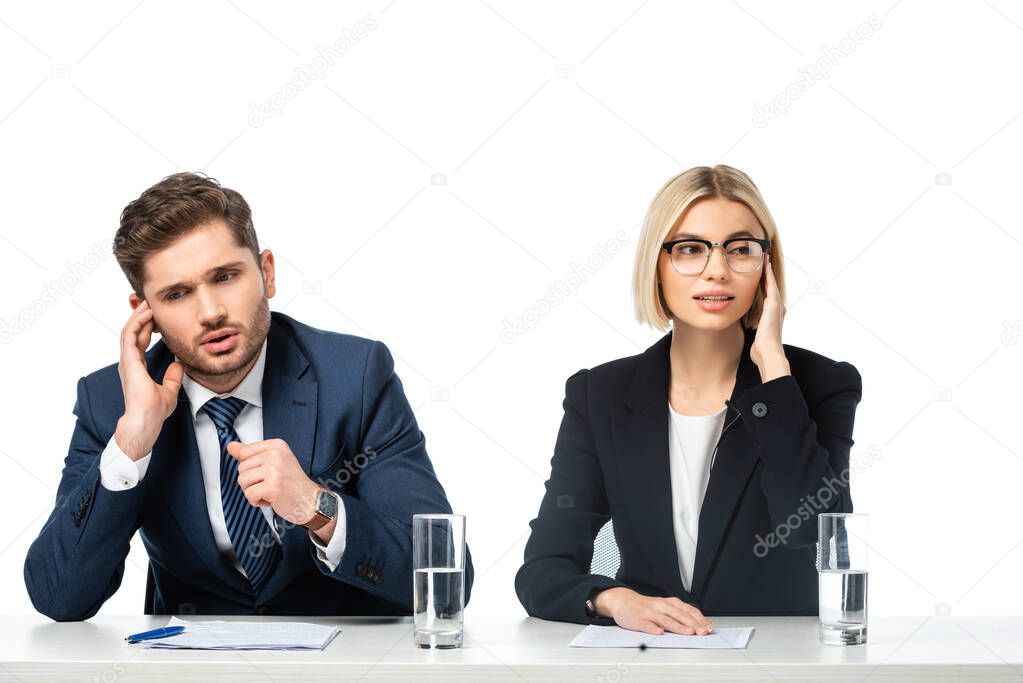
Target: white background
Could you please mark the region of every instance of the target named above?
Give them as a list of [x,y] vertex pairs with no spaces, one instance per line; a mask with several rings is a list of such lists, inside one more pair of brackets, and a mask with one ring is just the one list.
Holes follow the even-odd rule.
[[[2,328],[0,581],[3,613],[31,613],[22,575],[24,556],[50,511],[72,429],[76,379],[117,359],[118,333],[129,312],[127,283],[108,250],[122,207],[159,178],[181,170],[204,170],[249,199],[261,245],[277,254],[277,294],[270,307],[315,326],[385,340],[427,438],[428,450],[456,511],[466,514],[477,576],[468,615],[523,615],[512,586],[531,520],[537,511],[562,410],[564,381],[573,371],[643,350],[661,335],[634,322],[629,286],[637,228],[648,203],[665,180],[691,166],[726,162],[749,173],[767,198],[785,244],[789,293],[783,340],[856,365],[865,383],[855,429],[854,507],[872,515],[871,614],[1018,614],[1023,556],[1019,506],[1023,448],[1016,386],[1021,370],[1023,315],[1017,294],[1023,235],[1018,209],[1023,93],[1017,82],[1023,51],[1023,9],[1008,2],[869,2],[857,4],[722,2],[390,2],[290,4],[263,2],[6,3],[0,10],[0,317]],[[146,555],[136,537],[121,589],[102,609],[103,615],[142,613]],[[622,232],[629,241],[555,307],[537,308],[550,283],[564,280]],[[357,29],[363,37],[300,91],[287,86],[342,36]],[[523,335],[502,340],[505,322],[526,316],[536,324]],[[830,76],[798,83],[806,67],[827,60]],[[757,109],[787,99],[785,113],[754,121]],[[70,283],[53,302],[40,304],[48,281]],[[272,100],[278,110],[260,119],[251,114]],[[30,329],[11,332],[19,316]]]

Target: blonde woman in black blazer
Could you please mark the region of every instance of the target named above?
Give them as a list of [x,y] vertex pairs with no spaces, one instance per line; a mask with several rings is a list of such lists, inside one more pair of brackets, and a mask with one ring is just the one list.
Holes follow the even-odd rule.
[[[855,411],[861,397],[861,378],[854,366],[781,342],[785,309],[783,255],[776,226],[755,184],[740,170],[721,165],[693,168],[671,179],[657,194],[648,211],[636,255],[634,293],[638,319],[670,333],[641,354],[577,372],[566,381],[565,412],[555,447],[550,478],[515,580],[517,595],[530,615],[552,620],[620,626],[650,633],[709,634],[713,615],[817,615],[818,604],[815,547],[818,513],[853,511],[848,470]],[[695,557],[680,557],[676,540],[669,456],[669,408],[683,416],[724,414],[716,448],[706,456],[710,468],[699,516]],[[595,535],[611,518],[622,561],[614,578],[589,573]],[[683,584],[679,565],[687,560],[693,568],[690,589]],[[720,293],[725,303],[701,300],[707,293]]]

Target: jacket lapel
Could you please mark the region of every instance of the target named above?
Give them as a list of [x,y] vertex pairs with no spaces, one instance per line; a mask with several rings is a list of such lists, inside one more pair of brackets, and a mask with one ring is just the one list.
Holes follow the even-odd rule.
[[[187,394],[183,388],[179,392],[178,405],[170,417],[166,420],[159,436],[153,447],[151,472],[147,478],[160,483],[159,494],[164,500],[164,507],[179,526],[181,533],[191,544],[195,555],[225,584],[242,594],[252,593],[246,581],[219,553],[210,524],[199,453]],[[162,340],[153,348],[148,367],[151,375],[155,381],[161,382],[166,369],[173,360],[173,356]]]
[[747,330],[733,390],[730,398],[726,403],[727,408],[725,421],[715,458],[711,469],[708,486],[700,513],[696,555],[693,573],[692,594],[701,600],[707,579],[714,566],[722,548],[724,535],[730,524],[741,497],[746,488],[757,461],[757,455],[745,429],[740,424],[744,417],[733,404],[747,389],[762,383],[759,372],[749,355],[751,345],[755,335],[755,330]]
[[626,390],[623,403],[615,407],[612,417],[613,440],[620,479],[623,484],[625,498],[629,503],[628,514],[633,523],[634,534],[646,552],[648,566],[675,595],[685,595],[678,567],[678,559],[673,527],[668,450],[668,394],[670,375],[669,351],[671,337],[670,333],[641,354],[630,386]]
[[685,591],[681,578],[674,533],[669,456],[669,422],[670,350],[671,334],[666,335],[640,356],[631,382],[620,404],[612,412],[612,428],[619,473],[630,507],[628,513],[652,569],[672,594],[688,600],[689,596],[700,596],[708,574],[718,554],[723,536],[755,463],[756,457],[741,429],[735,429],[741,417],[732,402],[749,387],[760,383],[759,372],[748,355],[756,330],[747,330],[731,398],[727,401],[725,424],[700,515],[697,550],[691,591]]
[[[311,468],[315,446],[318,384],[312,376],[304,377],[310,364],[290,333],[278,324],[272,324],[268,337],[267,353],[262,390],[263,400],[263,427],[264,439],[280,438],[287,443],[307,475],[312,476]],[[281,591],[296,574],[306,568],[310,560],[310,542],[306,528],[282,521],[282,558],[265,584],[259,598],[264,601]]]

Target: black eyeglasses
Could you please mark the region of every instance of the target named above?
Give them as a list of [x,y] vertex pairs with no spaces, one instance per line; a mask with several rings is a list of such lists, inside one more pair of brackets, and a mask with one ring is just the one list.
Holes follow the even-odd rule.
[[668,255],[674,269],[681,275],[697,275],[703,273],[708,263],[713,247],[720,246],[724,252],[726,264],[736,273],[751,273],[760,269],[764,261],[764,254],[770,252],[771,241],[752,238],[738,238],[728,239],[722,242],[714,242],[707,240],[688,238],[665,242],[662,247]]

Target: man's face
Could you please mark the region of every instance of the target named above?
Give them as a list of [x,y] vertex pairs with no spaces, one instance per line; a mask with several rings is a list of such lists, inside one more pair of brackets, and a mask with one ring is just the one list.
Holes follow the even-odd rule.
[[[250,249],[237,244],[225,222],[219,219],[196,227],[166,248],[148,257],[145,263],[143,291],[152,309],[155,328],[192,378],[214,390],[226,391],[242,379],[257,357],[270,326],[269,298],[275,295],[273,254],[268,250],[262,251],[258,265]],[[133,293],[129,298],[133,309],[141,302]],[[225,333],[228,338],[217,341]]]

